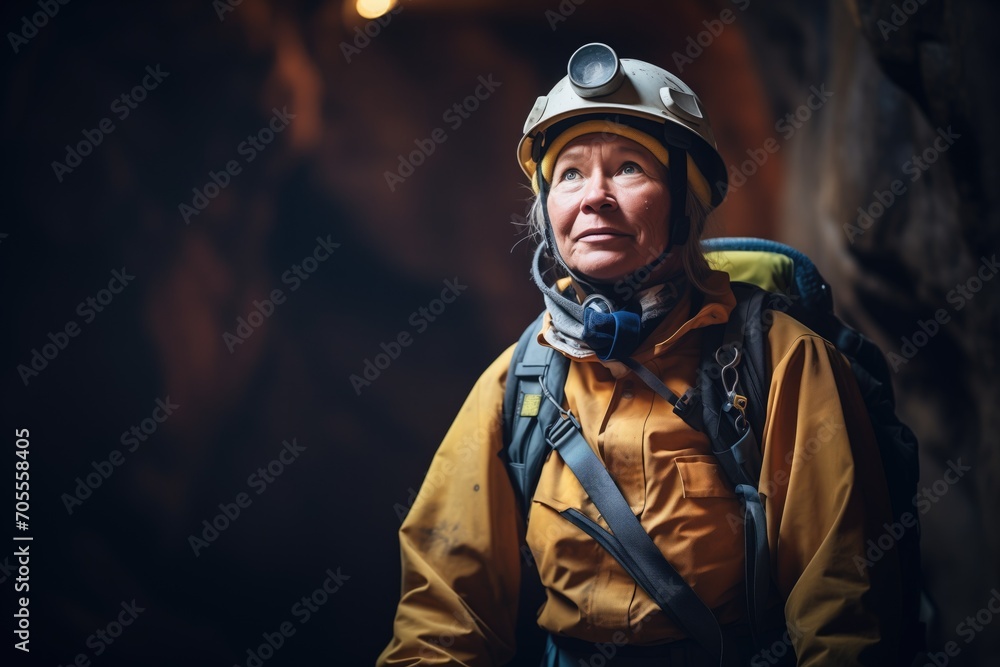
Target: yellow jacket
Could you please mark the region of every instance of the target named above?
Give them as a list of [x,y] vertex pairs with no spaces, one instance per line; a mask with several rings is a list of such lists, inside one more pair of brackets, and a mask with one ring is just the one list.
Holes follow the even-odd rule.
[[[891,664],[898,638],[899,575],[894,553],[871,568],[857,568],[854,556],[864,557],[867,539],[877,539],[892,518],[880,459],[863,402],[847,362],[833,346],[790,317],[776,311],[768,338],[773,372],[764,428],[760,491],[765,503],[773,580],[784,601],[786,623],[800,665]],[[505,351],[480,377],[443,441],[399,533],[402,559],[402,591],[391,641],[378,660],[378,665],[496,665],[512,659],[525,525],[500,453],[502,446],[502,400],[513,347]],[[566,384],[566,402],[654,543],[724,625],[744,619],[744,539],[739,504],[712,455],[707,437],[684,423],[655,392],[617,364],[603,364],[593,357],[572,362]],[[573,506],[607,528],[572,472],[556,454],[550,454],[543,468],[528,520],[526,539],[548,596],[537,621],[544,630],[589,641],[649,645],[680,638],[684,635],[608,553],[557,512]],[[694,382],[699,359],[701,327],[726,321],[735,303],[726,273],[714,272],[708,284],[725,294],[707,295],[699,312],[689,319],[691,301],[686,296],[633,354],[679,396]]]

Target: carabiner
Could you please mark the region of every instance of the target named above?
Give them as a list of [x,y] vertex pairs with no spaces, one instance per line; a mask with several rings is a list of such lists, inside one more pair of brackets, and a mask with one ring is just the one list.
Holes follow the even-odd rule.
[[[716,351],[715,356],[716,361],[722,368],[720,376],[727,395],[731,402],[735,394],[735,388],[738,382],[738,373],[736,367],[741,359],[741,352],[738,346],[734,345],[732,347],[734,354],[733,359],[725,364],[720,358],[723,348],[721,347]],[[727,384],[726,373],[727,370],[732,371],[732,382]]]
[[[721,347],[716,351],[715,360],[722,366],[721,380],[727,397],[727,401],[722,410],[726,412],[734,408],[739,412],[734,421],[738,429],[742,429],[742,424],[747,423],[745,412],[747,405],[747,398],[737,393],[736,389],[739,379],[737,367],[741,359],[741,352],[739,346],[731,345],[734,352],[732,360],[724,364],[720,358],[723,348]],[[731,382],[727,382],[726,371],[731,371]]]

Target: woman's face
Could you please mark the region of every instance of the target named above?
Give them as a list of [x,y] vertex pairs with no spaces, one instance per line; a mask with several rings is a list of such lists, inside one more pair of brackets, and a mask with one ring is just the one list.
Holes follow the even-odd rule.
[[590,278],[605,282],[618,281],[656,259],[664,250],[668,241],[670,200],[666,168],[642,145],[618,135],[588,134],[574,139],[561,151],[556,161],[547,206],[558,251],[569,268]]

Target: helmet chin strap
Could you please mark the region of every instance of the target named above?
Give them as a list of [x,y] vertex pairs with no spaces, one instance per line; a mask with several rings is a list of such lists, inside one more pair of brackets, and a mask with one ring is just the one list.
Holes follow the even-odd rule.
[[[636,275],[644,271],[649,276],[665,261],[670,257],[675,246],[681,247],[687,242],[690,232],[690,219],[686,211],[687,185],[687,154],[685,150],[668,144],[669,163],[671,166],[668,170],[668,185],[671,197],[668,242],[663,252],[651,262],[635,271]],[[539,183],[539,195],[544,221],[544,242],[558,264],[583,290],[588,296],[596,293],[607,297],[617,308],[624,304],[616,304],[613,290],[607,289],[613,284],[595,280],[571,269],[560,255],[555,239],[547,206],[547,199],[550,187],[542,173],[539,158],[536,164],[536,177]]]
[[669,240],[665,252],[669,252],[674,245],[681,246],[687,243],[690,232],[690,219],[686,212],[687,190],[687,153],[684,149],[668,144],[669,165],[668,174],[668,181],[671,197],[670,224]]

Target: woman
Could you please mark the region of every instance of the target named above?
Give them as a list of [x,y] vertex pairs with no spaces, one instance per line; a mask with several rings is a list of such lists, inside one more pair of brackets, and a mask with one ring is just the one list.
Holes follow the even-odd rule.
[[[670,609],[681,595],[653,595],[621,565],[629,556],[615,556],[565,515],[571,507],[591,525],[608,525],[563,449],[550,454],[541,470],[526,526],[503,457],[502,403],[513,347],[500,356],[480,378],[445,438],[400,533],[404,580],[392,638],[378,665],[452,664],[493,665],[512,660],[525,543],[545,591],[536,623],[550,635],[543,664],[554,665],[872,664],[891,664],[896,648],[893,599],[898,599],[898,573],[890,558],[877,568],[857,568],[853,559],[891,518],[881,464],[855,380],[843,357],[828,343],[785,314],[777,313],[767,335],[772,376],[761,445],[760,493],[765,513],[772,588],[756,639],[748,629],[743,526],[736,494],[721,472],[706,435],[688,425],[665,404],[657,380],[679,396],[696,381],[703,328],[727,320],[736,303],[727,274],[710,269],[699,246],[707,213],[726,196],[726,172],[698,97],[678,78],[646,62],[619,59],[609,47],[590,43],[572,55],[568,76],[537,102],[526,123],[518,157],[537,194],[531,216],[541,240],[534,273],[548,308],[537,340],[570,359],[563,409],[578,421],[584,442],[613,480],[628,509],[672,568],[721,632],[723,651],[703,638],[694,614]],[[538,657],[518,655],[518,664],[536,664]]]

